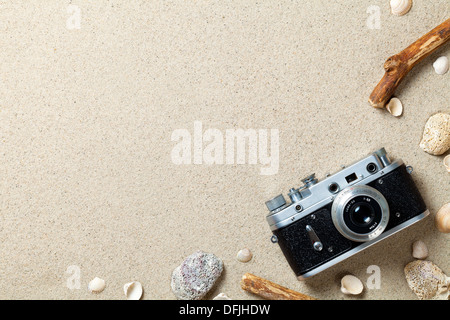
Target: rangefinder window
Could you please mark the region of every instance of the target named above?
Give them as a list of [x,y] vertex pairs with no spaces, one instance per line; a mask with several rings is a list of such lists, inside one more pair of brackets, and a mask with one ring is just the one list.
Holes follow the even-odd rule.
[[358,179],[357,175],[354,173],[352,173],[352,174],[346,177],[345,178],[348,183],[350,183]]

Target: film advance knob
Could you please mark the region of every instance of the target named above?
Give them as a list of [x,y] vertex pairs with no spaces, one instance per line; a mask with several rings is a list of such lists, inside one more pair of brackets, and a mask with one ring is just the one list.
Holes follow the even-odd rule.
[[285,205],[286,203],[286,201],[282,194],[281,194],[266,202],[266,205],[269,211],[273,211]]

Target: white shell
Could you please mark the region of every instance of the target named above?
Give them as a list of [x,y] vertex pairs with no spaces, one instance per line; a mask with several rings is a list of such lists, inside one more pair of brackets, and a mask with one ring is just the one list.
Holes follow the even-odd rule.
[[99,293],[103,291],[106,285],[104,280],[97,277],[94,278],[94,279],[89,282],[88,287],[89,291],[93,293]]
[[409,286],[420,299],[448,299],[448,291],[450,283],[450,278],[446,276],[440,268],[430,261],[420,260],[416,260],[407,264],[404,269],[406,279]]
[[419,240],[413,243],[412,250],[412,256],[417,259],[424,259],[428,257],[428,251],[427,247],[423,241]]
[[363,285],[361,281],[356,277],[352,275],[345,275],[341,280],[341,291],[345,294],[349,294],[356,295],[360,294],[363,290]]
[[124,291],[125,295],[127,298],[127,300],[140,300],[141,296],[142,298],[143,289],[141,283],[136,281],[134,281],[124,285]]
[[215,298],[214,296],[213,300],[232,300],[232,299],[228,297],[225,293],[222,293],[218,294]]
[[443,163],[444,165],[449,173],[450,173],[450,155],[448,155],[444,158]]
[[400,16],[404,15],[409,12],[412,6],[412,0],[390,0],[391,12],[395,15]]
[[245,248],[241,250],[237,253],[237,260],[241,262],[248,262],[252,259],[252,255],[253,256],[251,252],[248,248]]
[[420,143],[420,147],[426,152],[433,155],[441,155],[450,149],[450,114],[444,113],[437,113],[430,117],[425,125],[422,139]]
[[443,56],[439,58],[433,63],[433,67],[436,73],[440,75],[442,75],[448,72],[449,68],[449,61],[447,57]]
[[440,232],[446,233],[450,233],[450,203],[446,203],[436,214],[435,219],[436,226]]
[[394,97],[395,98],[392,98],[386,106],[387,111],[393,115],[394,116],[398,117],[402,115],[403,111],[403,107],[402,103],[399,99]]

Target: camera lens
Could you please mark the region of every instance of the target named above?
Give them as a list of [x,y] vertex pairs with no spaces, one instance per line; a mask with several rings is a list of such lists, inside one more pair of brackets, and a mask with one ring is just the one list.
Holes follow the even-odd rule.
[[350,199],[344,207],[343,212],[343,219],[345,224],[349,230],[358,234],[365,234],[369,233],[380,223],[382,216],[382,210],[380,206],[376,200],[369,196],[358,196]]
[[336,198],[332,206],[332,220],[337,230],[345,237],[351,240],[361,242],[370,240],[379,236],[385,229],[389,220],[389,208],[386,200],[382,194],[375,189],[368,186],[363,185],[361,186],[355,186],[344,189]]
[[365,203],[356,203],[350,210],[350,219],[355,225],[362,226],[366,226],[370,224],[373,220],[375,217],[375,213],[372,207],[369,205]]

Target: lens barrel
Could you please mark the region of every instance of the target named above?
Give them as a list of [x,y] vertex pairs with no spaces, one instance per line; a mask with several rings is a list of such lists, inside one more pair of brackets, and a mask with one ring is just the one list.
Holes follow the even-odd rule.
[[365,185],[360,186],[355,186],[347,188],[340,192],[334,201],[332,207],[332,220],[337,230],[345,237],[351,240],[359,242],[363,242],[371,240],[379,236],[385,229],[389,220],[389,207],[385,198],[378,190]]

